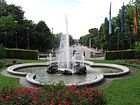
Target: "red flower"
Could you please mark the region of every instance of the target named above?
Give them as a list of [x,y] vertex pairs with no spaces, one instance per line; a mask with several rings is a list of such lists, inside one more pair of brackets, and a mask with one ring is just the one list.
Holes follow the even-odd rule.
[[81,94],[82,97],[86,96],[84,95],[86,94]]
[[63,99],[62,102],[66,105],[68,104],[68,101],[65,99]]
[[80,95],[79,92],[75,92],[76,95]]
[[55,93],[54,92],[50,92],[51,95]]
[[4,98],[0,98],[0,102],[4,102]]
[[82,105],[79,101],[78,104],[78,105]]
[[50,105],[54,105],[54,103],[55,102],[51,101]]
[[92,98],[92,93],[88,98],[88,100],[91,100]]
[[7,95],[0,93],[0,96],[5,97]]
[[73,101],[73,98],[70,98],[70,101]]
[[93,91],[96,92],[97,90],[97,88],[93,88]]
[[32,98],[32,103],[33,103],[39,99],[40,98],[34,97],[36,98]]
[[86,88],[86,93],[90,92],[92,90],[90,88]]

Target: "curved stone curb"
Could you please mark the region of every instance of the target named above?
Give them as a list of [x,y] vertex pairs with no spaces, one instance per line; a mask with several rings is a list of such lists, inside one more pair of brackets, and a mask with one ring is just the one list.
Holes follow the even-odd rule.
[[106,67],[118,69],[123,71],[122,72],[112,73],[105,73],[104,76],[118,76],[123,75],[129,73],[129,68],[126,67],[121,65],[113,64],[109,64],[99,63],[95,63],[90,67]]
[[48,61],[47,63],[32,63],[20,64],[14,65],[7,68],[7,71],[12,74],[18,75],[25,76],[29,73],[26,72],[20,72],[16,71],[17,69],[26,67],[39,66],[48,66],[49,65]]
[[[98,82],[99,82],[104,79],[104,75],[102,74],[98,74],[100,75],[97,75],[96,79],[89,82],[85,82],[77,84],[64,84],[67,86],[75,85],[76,86],[80,86],[87,85],[94,84]],[[33,84],[37,85],[41,85],[41,86],[46,84],[35,80],[36,75],[32,73],[28,73],[26,76],[27,81],[28,81]]]
[[89,61],[84,61],[84,63],[90,66],[94,65],[96,63]]
[[27,81],[33,84],[38,85],[45,85],[45,84],[35,80],[36,76],[36,75],[32,73],[28,73],[26,76]]

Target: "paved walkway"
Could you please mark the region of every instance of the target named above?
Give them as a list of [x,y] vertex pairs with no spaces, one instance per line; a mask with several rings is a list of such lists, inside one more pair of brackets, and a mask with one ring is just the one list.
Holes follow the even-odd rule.
[[[104,57],[94,57],[99,54],[103,55],[102,52],[103,51],[97,51],[97,49],[91,48],[85,47],[87,46],[74,45],[70,47],[70,53],[72,58],[73,52],[75,49],[76,53],[75,51],[76,57],[77,60],[82,60],[82,54],[86,55],[85,56],[85,60],[104,60]],[[56,50],[55,53],[57,54],[59,51],[60,50]],[[54,57],[51,59],[55,60],[58,58]],[[40,59],[44,59],[44,60],[47,58],[38,58]],[[49,61],[49,58],[48,59]]]

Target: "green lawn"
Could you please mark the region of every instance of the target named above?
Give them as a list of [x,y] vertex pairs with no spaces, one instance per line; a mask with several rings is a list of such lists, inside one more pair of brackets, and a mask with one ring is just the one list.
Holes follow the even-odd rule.
[[120,60],[91,60],[92,62],[99,63],[114,63],[112,64],[116,63],[114,64],[119,64],[124,61]]
[[109,99],[108,104],[109,105],[140,105],[140,71],[139,69],[131,68],[131,67],[129,68],[135,72],[135,75],[131,77],[123,79],[115,80],[114,79],[112,83],[109,87],[105,88],[105,91]]
[[[129,66],[129,67],[132,73],[133,71],[134,73],[134,75],[129,77],[127,77],[120,79],[113,80],[110,86],[109,87],[105,87],[104,89],[107,96],[108,102],[108,104],[106,105],[140,105],[140,69],[139,69],[132,67]],[[92,62],[99,63],[109,63],[122,64],[120,63],[125,61],[117,60],[107,60],[101,61],[103,60],[97,60],[99,61],[94,61]]]
[[[0,75],[0,91],[4,85],[5,86],[17,88],[22,87],[19,83],[19,78],[14,78],[5,76],[1,74]],[[38,62],[46,62],[46,60],[19,60],[17,61],[21,63],[25,63]],[[5,60],[1,60],[4,61],[6,66],[5,66],[1,68],[0,67],[0,71],[1,71],[7,68],[7,64],[8,66],[10,64],[11,66],[11,60],[7,59]]]

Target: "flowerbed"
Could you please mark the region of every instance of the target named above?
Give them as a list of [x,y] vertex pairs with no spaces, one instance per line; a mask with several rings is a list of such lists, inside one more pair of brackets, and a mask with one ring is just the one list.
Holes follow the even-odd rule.
[[126,63],[135,64],[140,64],[140,59],[133,59],[125,61]]
[[85,86],[85,87],[68,86],[64,86],[63,83],[60,83],[56,85],[52,84],[53,85],[46,85],[45,87],[39,88],[27,88],[15,89],[11,89],[7,87],[3,87],[2,91],[0,93],[0,105],[106,105],[107,102],[106,101],[105,95],[103,91],[96,88],[90,88]]
[[129,66],[140,69],[140,59],[130,59],[132,60],[127,60],[122,63],[123,64],[127,66]]
[[4,67],[7,66],[5,67],[9,66],[20,63],[19,60],[15,59],[0,59],[0,68]]

